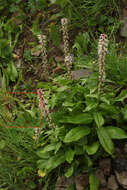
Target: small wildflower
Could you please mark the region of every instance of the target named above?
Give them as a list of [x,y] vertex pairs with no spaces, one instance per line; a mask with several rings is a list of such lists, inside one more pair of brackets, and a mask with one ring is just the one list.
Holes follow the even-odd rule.
[[[36,136],[32,136],[32,139],[35,140],[36,140],[37,137]],[[35,135],[36,135],[36,134],[35,133]]]
[[44,171],[40,170],[38,170],[38,176],[42,177],[42,178],[46,176],[46,173]]

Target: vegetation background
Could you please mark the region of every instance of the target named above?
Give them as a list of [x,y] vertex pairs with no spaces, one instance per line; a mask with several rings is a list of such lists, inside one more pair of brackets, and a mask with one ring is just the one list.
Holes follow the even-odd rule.
[[[96,190],[100,188],[98,179],[95,174],[98,167],[99,161],[109,157],[115,164],[118,156],[116,153],[116,147],[123,149],[126,142],[127,134],[127,104],[127,91],[126,87],[127,81],[127,52],[126,31],[124,35],[121,31],[127,24],[124,20],[127,16],[126,5],[126,1],[114,0],[49,0],[29,0],[25,1],[21,0],[0,0],[0,110],[0,190],[51,190],[59,188],[58,181],[59,177],[65,176],[64,189],[71,190]],[[87,185],[81,189],[77,189],[77,185],[74,178],[81,174],[88,174]],[[98,39],[101,34],[105,34],[108,36],[103,39],[101,44],[103,51],[99,54],[98,47]],[[75,71],[80,70],[77,80],[70,77],[71,70]],[[126,155],[121,151],[119,155],[120,159],[126,160]],[[61,26],[61,19],[67,18],[67,24]],[[14,94],[14,92],[38,92],[37,94],[27,93]],[[99,82],[104,83],[99,91]],[[41,124],[41,129],[33,128]],[[103,66],[100,71],[99,63]],[[72,181],[68,185],[68,178]],[[83,69],[83,76],[81,79],[81,73]],[[123,190],[123,185],[118,188]],[[46,40],[42,39],[46,34]],[[66,50],[70,52],[66,56]],[[7,94],[7,101],[4,100]],[[42,88],[42,92],[37,90]],[[67,59],[69,55],[69,62]]]

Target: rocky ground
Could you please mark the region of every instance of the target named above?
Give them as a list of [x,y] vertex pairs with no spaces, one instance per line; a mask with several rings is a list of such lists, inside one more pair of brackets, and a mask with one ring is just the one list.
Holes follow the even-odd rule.
[[[124,143],[119,146],[119,147],[115,149],[115,154],[114,158],[106,157],[108,158],[100,159],[100,162],[99,160],[98,165],[95,173],[98,179],[99,179],[100,187],[99,185],[99,190],[122,190],[127,189],[127,143]],[[66,190],[69,185],[74,181],[76,185],[76,190],[85,190],[87,187],[89,183],[89,175],[84,173],[77,176],[72,179],[73,178],[68,179],[63,176],[59,177],[57,181],[56,188],[56,190]]]

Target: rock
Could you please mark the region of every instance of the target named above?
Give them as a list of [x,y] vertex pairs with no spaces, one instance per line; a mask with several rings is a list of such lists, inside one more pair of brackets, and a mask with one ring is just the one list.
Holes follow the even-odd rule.
[[117,157],[119,158],[115,158],[113,161],[113,166],[114,170],[119,171],[117,172],[127,171],[127,159],[123,157]]
[[117,190],[119,187],[114,175],[112,175],[108,178],[108,182],[107,187],[112,190]]
[[100,185],[105,186],[106,184],[106,180],[104,174],[102,170],[98,169],[95,174],[99,181]]
[[103,171],[104,175],[109,176],[110,176],[111,166],[111,160],[109,158],[105,158],[107,159],[104,159],[99,162],[99,166],[102,171]]
[[58,177],[56,184],[56,190],[66,190],[72,183],[73,185],[73,181],[72,177],[70,178],[66,178],[65,176],[62,176]]
[[123,22],[121,26],[120,35],[123,37],[127,37],[127,8],[124,8],[122,12],[122,20]]
[[71,71],[71,73],[72,79],[77,80],[81,78],[89,77],[92,73],[93,72],[89,69],[79,69],[81,70]]
[[116,171],[115,172],[116,178],[119,184],[125,189],[127,189],[127,172],[125,171],[120,172]]
[[89,182],[89,178],[88,174],[86,174],[82,175],[76,176],[75,181],[76,186],[76,190],[84,190],[85,187],[86,189],[86,185],[87,186]]

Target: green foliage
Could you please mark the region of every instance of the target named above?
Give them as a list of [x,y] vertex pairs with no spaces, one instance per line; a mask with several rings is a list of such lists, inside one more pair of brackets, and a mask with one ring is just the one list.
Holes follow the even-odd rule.
[[97,177],[92,173],[91,173],[89,177],[90,189],[91,190],[98,190],[99,186],[99,182]]
[[[31,31],[35,38],[38,34],[49,33],[48,36],[55,47],[59,48],[61,40],[59,33],[60,27],[58,23],[61,17],[65,17],[69,18],[69,34],[71,43],[74,43],[71,51],[74,53],[74,69],[84,68],[88,68],[94,73],[87,77],[76,81],[66,80],[66,73],[53,78],[49,82],[41,81],[37,82],[37,88],[42,88],[48,91],[46,95],[48,103],[48,107],[51,111],[51,117],[56,127],[51,129],[45,119],[43,125],[38,143],[33,140],[34,130],[30,129],[14,129],[4,128],[5,124],[4,94],[1,91],[0,107],[1,105],[0,122],[0,189],[37,189],[40,181],[41,187],[46,190],[53,189],[57,177],[64,174],[68,178],[84,172],[89,173],[89,190],[98,190],[99,183],[93,172],[95,168],[95,161],[104,154],[114,156],[114,139],[118,140],[127,138],[127,131],[126,127],[127,115],[127,108],[126,104],[127,94],[126,86],[127,80],[127,59],[126,54],[121,56],[120,44],[110,41],[109,48],[106,59],[106,82],[103,92],[99,97],[97,92],[98,84],[98,67],[95,61],[97,58],[97,42],[96,38],[101,33],[107,33],[111,39],[119,30],[121,22],[119,22],[120,10],[120,1],[114,0],[72,0],[53,0],[49,1],[43,0],[30,0],[26,1],[16,0],[0,1],[0,12],[1,16],[0,21],[0,77],[3,89],[9,90],[9,86],[11,82],[16,83],[16,89],[22,90],[19,85],[21,80],[28,91],[31,90],[32,83],[35,78],[30,75],[31,83],[23,79],[22,74],[23,70],[17,68],[16,64],[18,61],[14,61],[14,53],[17,52],[17,44],[21,42],[23,53],[23,66],[29,64],[29,69],[38,67],[41,57],[39,54],[33,59],[31,47],[40,52],[40,45],[28,39],[20,39],[26,35]],[[24,126],[29,119],[31,127],[39,125],[38,115],[39,111],[34,102],[28,102],[29,96],[23,103],[15,107],[12,113],[8,111],[8,118],[18,115],[15,119],[15,124],[19,126]],[[12,106],[14,97],[10,97],[8,102]],[[72,184],[67,190],[75,190]],[[40,173],[41,180],[37,174],[39,168]],[[15,18],[18,19],[20,24],[16,23]],[[50,45],[48,40],[49,47],[48,51],[51,52]],[[64,66],[59,66],[65,70]],[[18,12],[18,16],[14,15]],[[49,58],[54,61],[54,58]],[[9,123],[10,126],[14,125]]]

